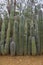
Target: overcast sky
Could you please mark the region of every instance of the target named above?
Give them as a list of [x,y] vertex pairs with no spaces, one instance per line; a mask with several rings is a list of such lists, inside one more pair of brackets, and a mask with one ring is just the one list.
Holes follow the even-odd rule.
[[[0,4],[3,4],[1,3],[7,4],[7,0],[0,0]],[[43,0],[38,0],[39,3],[43,3]],[[18,0],[18,1],[19,1],[20,0]],[[26,0],[26,1],[27,1],[28,0]]]
[[[0,3],[4,3],[8,1],[6,0],[0,0]],[[39,0],[37,1],[42,3],[43,1],[43,0]]]
[[[1,4],[5,4],[2,8],[3,10],[7,10],[6,9],[7,0],[0,0],[0,4]],[[43,3],[43,0],[38,0],[38,3]],[[0,5],[0,9],[1,9],[1,5]],[[17,0],[19,1],[21,0]],[[28,0],[24,0],[26,1]]]

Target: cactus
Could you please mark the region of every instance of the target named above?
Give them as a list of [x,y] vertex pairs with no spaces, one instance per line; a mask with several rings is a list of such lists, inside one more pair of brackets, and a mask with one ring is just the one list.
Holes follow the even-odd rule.
[[1,54],[1,44],[0,46],[0,56]]
[[24,52],[24,55],[27,55],[27,35],[24,35],[24,45],[23,43],[24,50],[23,48]]
[[31,41],[30,30],[30,21],[32,20],[28,19],[27,20],[27,42],[28,40],[27,46],[28,50],[27,48],[28,55],[30,55],[31,49]]
[[4,55],[5,55],[4,48],[5,47],[3,43],[1,46],[1,54]]
[[11,10],[9,19],[11,27],[11,38],[13,33],[13,29],[14,19],[14,8],[12,6]]
[[19,25],[18,21],[15,20],[14,23],[13,34],[13,39],[16,45],[16,54],[19,55]]
[[2,19],[0,14],[0,31],[1,31]]
[[38,24],[38,29],[40,41],[41,50],[41,54],[43,54],[43,20],[42,11],[40,9],[39,13]]
[[1,53],[4,54],[4,48],[5,42],[4,44],[5,40],[5,22],[4,20],[2,24],[1,35]]
[[40,40],[41,52],[42,55],[43,53],[43,26],[42,28],[43,24],[43,21],[39,21],[38,24],[38,28]]
[[33,23],[34,29],[34,33],[36,45],[37,54],[40,54],[40,39],[39,33],[38,29],[39,31],[38,25],[39,27],[38,23],[37,16],[36,14],[34,17]]
[[[14,8],[12,6],[10,13],[9,21],[8,26],[6,38],[5,50],[4,50],[6,55],[7,54],[9,53],[9,48],[10,50],[9,46],[10,48],[10,37],[12,37],[13,32],[13,28],[14,16]],[[6,23],[7,23],[7,22],[6,21]]]
[[10,21],[8,24],[7,35],[6,39],[5,50],[5,54],[8,54],[9,53],[9,49],[10,41],[10,28],[11,30],[10,25]]
[[28,36],[27,29],[28,29],[27,26],[27,21],[25,21],[24,32],[24,46],[23,44],[24,48],[24,55],[27,55],[27,34]]
[[35,37],[32,37],[32,41],[31,39],[32,45],[32,55],[36,55],[36,48]]
[[4,44],[5,38],[5,22],[2,23],[1,34],[1,44]]
[[4,56],[5,52],[4,49],[5,51],[5,40],[6,34],[4,33],[6,33],[8,21],[6,19],[6,17],[5,17],[3,22],[2,23],[1,35],[1,52]]
[[35,38],[36,44],[37,54],[40,54],[40,39],[38,29],[38,25],[36,21],[35,23],[35,32],[34,30],[35,34]]
[[31,43],[31,36],[29,36],[28,39],[28,47],[27,45],[28,49],[28,55],[32,54],[31,53],[31,46],[32,48]]
[[[1,31],[2,21],[1,14],[0,16],[0,42],[1,40]],[[1,53],[1,41],[0,43],[0,55]]]
[[[1,41],[0,43],[0,55],[1,53]],[[0,33],[0,42],[1,40],[1,31]]]
[[23,55],[23,51],[24,39],[24,24],[25,24],[24,20],[24,16],[22,14],[20,18],[19,29],[19,55]]
[[10,52],[11,56],[14,56],[15,55],[15,51],[16,47],[15,43],[12,41],[10,44]]
[[4,16],[5,26],[6,31],[7,31],[9,19],[8,20],[7,12]]

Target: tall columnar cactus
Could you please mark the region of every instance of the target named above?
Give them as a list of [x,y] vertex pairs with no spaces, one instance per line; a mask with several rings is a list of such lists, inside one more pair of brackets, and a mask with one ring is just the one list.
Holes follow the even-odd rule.
[[11,30],[10,25],[11,25],[9,21],[8,25],[7,34],[6,40],[5,49],[5,54],[8,54],[9,53],[9,49],[10,41],[10,28]]
[[32,42],[31,40],[32,44],[32,55],[36,55],[36,48],[35,37],[33,37],[31,38]]
[[34,21],[32,19],[30,26],[30,30],[31,42],[31,51],[32,55],[36,55],[36,47],[35,36],[35,30],[34,25]]
[[5,22],[3,20],[1,31],[1,43],[4,44],[5,38]]
[[40,40],[41,52],[42,55],[43,53],[43,15],[41,10],[39,11],[38,22],[38,28]]
[[[33,25],[33,21],[31,21],[30,24],[30,33],[29,40],[28,44],[30,44],[28,48],[31,50],[29,50],[29,54],[32,54],[32,46],[31,39],[33,35],[33,28],[32,30]],[[31,48],[29,48],[29,47],[30,47]]]
[[19,24],[17,20],[15,20],[14,23],[13,34],[13,39],[16,45],[16,54],[19,55]]
[[11,56],[15,56],[15,52],[16,48],[15,43],[13,40],[10,44],[10,52]]
[[32,50],[31,47],[32,47],[31,42],[31,36],[29,36],[28,39],[28,45],[27,46],[28,50],[27,48],[28,54],[29,55],[30,55]]
[[[1,14],[0,16],[0,42],[1,40],[1,31],[2,21]],[[0,43],[0,55],[1,53],[1,41]]]
[[5,21],[3,21],[1,31],[1,53],[4,54],[4,50],[5,40]]
[[5,27],[6,31],[7,31],[9,19],[7,15],[7,13],[5,13],[4,18],[5,23]]
[[30,24],[31,20],[29,18],[27,21],[27,36],[28,34],[27,38],[28,36],[27,40],[28,42],[27,47],[28,49],[27,48],[28,54],[29,55],[30,55],[31,49],[31,41],[30,30]]
[[1,44],[0,46],[0,56],[1,54]]
[[[38,28],[38,25],[37,18],[34,22],[34,30],[35,28],[34,33],[36,44],[37,54],[40,54],[40,40]],[[34,20],[36,17],[35,15],[35,17]]]
[[14,19],[14,7],[12,6],[10,13],[9,22],[10,20],[11,30],[11,38],[13,33],[13,29]]
[[6,39],[5,50],[5,54],[8,54],[9,52],[9,48],[10,50],[9,46],[10,48],[10,37],[12,37],[13,32],[13,28],[14,16],[14,7],[12,5],[10,13],[8,26]]
[[27,32],[28,29],[27,26],[28,28],[27,23],[28,25],[27,21],[25,21],[24,26],[24,44],[23,42],[24,46],[23,44],[24,48],[24,55],[27,55],[27,37],[28,33]]
[[24,20],[24,16],[22,14],[20,18],[19,30],[19,55],[23,55],[23,51],[24,39],[24,24],[25,24]]
[[2,19],[0,14],[0,31],[1,31]]

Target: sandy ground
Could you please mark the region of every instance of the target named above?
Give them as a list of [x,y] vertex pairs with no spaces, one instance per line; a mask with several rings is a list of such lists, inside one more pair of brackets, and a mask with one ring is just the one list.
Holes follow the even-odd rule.
[[7,56],[0,56],[0,65],[43,65],[43,56],[13,56],[15,57]]

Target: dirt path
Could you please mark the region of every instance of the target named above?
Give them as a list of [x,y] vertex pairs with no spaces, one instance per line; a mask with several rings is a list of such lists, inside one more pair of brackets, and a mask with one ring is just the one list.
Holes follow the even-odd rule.
[[0,56],[0,65],[43,65],[43,56],[17,56],[13,57],[9,56]]

